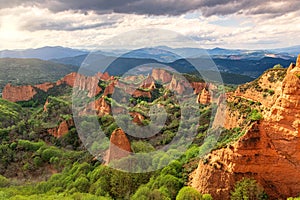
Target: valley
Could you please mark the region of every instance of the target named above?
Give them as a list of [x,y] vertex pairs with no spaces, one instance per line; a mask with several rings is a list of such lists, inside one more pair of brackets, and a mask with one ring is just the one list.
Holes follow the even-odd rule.
[[[8,83],[3,88],[0,110],[1,159],[0,170],[0,199],[178,199],[182,198],[201,199],[230,199],[240,195],[239,190],[245,190],[249,187],[255,188],[248,193],[254,199],[285,199],[299,196],[299,131],[300,123],[298,114],[299,106],[299,89],[300,57],[295,63],[286,68],[276,66],[266,71],[253,81],[236,86],[214,82],[206,82],[200,77],[186,73],[180,75],[165,69],[154,68],[148,75],[129,75],[122,77],[105,72],[89,76],[73,72],[67,73],[62,77],[50,79],[45,82],[29,82],[17,85]],[[159,131],[151,135],[155,127]],[[161,148],[170,145],[169,149]]]

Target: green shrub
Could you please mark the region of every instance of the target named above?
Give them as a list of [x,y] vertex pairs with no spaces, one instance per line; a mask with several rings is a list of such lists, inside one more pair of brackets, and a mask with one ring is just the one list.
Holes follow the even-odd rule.
[[18,145],[28,151],[36,151],[41,147],[45,145],[45,143],[41,141],[42,142],[33,142],[26,140],[18,140]]
[[249,115],[249,119],[252,121],[258,121],[262,119],[264,117],[262,115],[258,110],[254,109],[254,111],[253,109]]
[[61,154],[60,150],[53,147],[46,149],[42,152],[41,156],[44,161],[51,161],[49,160],[53,157],[60,157],[61,155]]
[[5,177],[1,175],[0,176],[0,188],[5,187],[7,187],[10,183],[10,181]]
[[9,147],[11,148],[9,149],[15,150],[17,146],[17,143],[16,142],[12,142]]
[[204,194],[202,197],[203,200],[213,200],[213,197],[209,194]]
[[34,158],[33,161],[33,162],[36,167],[40,167],[41,166],[43,162],[41,158],[38,156]]
[[242,180],[236,183],[234,189],[231,193],[231,200],[240,200],[257,199],[261,200],[268,199],[268,197],[261,186],[259,186],[255,179],[243,178]]
[[141,186],[132,197],[131,200],[148,200],[150,195],[151,191],[147,186]]
[[141,141],[134,141],[131,143],[131,147],[134,153],[146,153],[150,152],[155,151],[155,148],[149,143]]
[[181,189],[176,197],[176,200],[202,200],[202,195],[195,189],[191,187],[187,186],[186,186]]
[[74,186],[79,192],[87,192],[89,187],[89,180],[85,177],[82,176],[80,177],[75,181]]

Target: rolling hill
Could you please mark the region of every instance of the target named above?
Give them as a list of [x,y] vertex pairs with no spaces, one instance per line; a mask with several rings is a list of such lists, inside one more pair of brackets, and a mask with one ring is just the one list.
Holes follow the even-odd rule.
[[77,71],[78,67],[74,67],[65,65],[37,59],[28,59],[6,58],[0,58],[0,92],[7,83],[11,83],[17,85],[32,84],[36,84],[46,82],[53,82],[74,71]]

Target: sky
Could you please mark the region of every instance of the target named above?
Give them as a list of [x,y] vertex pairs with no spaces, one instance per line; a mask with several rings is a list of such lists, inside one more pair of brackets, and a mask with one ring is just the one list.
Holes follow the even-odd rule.
[[[167,0],[92,0],[88,1],[78,0],[41,0],[37,1],[29,0],[0,0],[0,50],[7,49],[20,49],[37,48],[45,46],[60,46],[83,49],[97,49],[112,38],[121,38],[139,30],[152,30],[155,40],[160,41],[168,36],[162,37],[159,30],[167,30],[183,36],[190,39],[202,48],[211,48],[218,47],[234,49],[267,49],[299,45],[300,37],[300,0],[294,0]],[[139,40],[152,40],[143,35],[138,35]],[[167,45],[176,47],[175,42],[167,41]],[[180,40],[174,36],[173,40]]]

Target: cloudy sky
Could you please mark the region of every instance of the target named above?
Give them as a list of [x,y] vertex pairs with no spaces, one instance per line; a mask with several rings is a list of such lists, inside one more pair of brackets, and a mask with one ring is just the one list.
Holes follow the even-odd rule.
[[[133,32],[138,29],[150,29],[157,30],[162,29],[176,32],[194,40],[200,47],[208,48],[221,47],[227,48],[262,49],[300,45],[300,0],[294,0],[169,0],[92,0],[88,1],[78,0],[41,0],[37,1],[29,0],[0,0],[0,49],[13,49],[36,48],[44,46],[60,46],[89,49],[98,48],[103,42],[128,32]],[[155,37],[160,38],[159,33]]]

